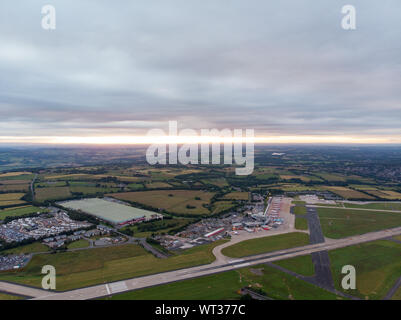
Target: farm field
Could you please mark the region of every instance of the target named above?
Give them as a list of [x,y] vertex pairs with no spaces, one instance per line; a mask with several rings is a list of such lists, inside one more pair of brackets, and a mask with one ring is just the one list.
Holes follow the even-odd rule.
[[345,187],[337,186],[327,186],[326,189],[340,196],[345,199],[362,199],[371,200],[376,199],[372,196],[370,196],[364,193],[354,190]]
[[26,185],[31,183],[31,180],[0,180],[0,185]]
[[34,174],[23,174],[21,175],[6,175],[0,176],[0,181],[3,183],[7,181],[9,181],[12,185],[13,183],[11,182],[16,181],[26,180],[30,181],[34,178]]
[[120,181],[128,183],[133,182],[137,182],[142,181],[145,179],[142,177],[143,178],[131,176],[112,175],[92,175],[94,176],[90,176],[94,179],[101,179],[110,177],[118,179]]
[[80,193],[84,195],[85,196],[91,195],[102,194],[112,192],[116,192],[120,190],[119,188],[107,187],[101,187],[83,186],[70,186],[69,188],[71,193]]
[[145,189],[145,188],[144,184],[140,183],[132,183],[127,186],[130,190],[134,190],[134,191],[138,190]]
[[217,201],[213,203],[212,212],[212,214],[218,214],[223,211],[227,210],[234,207],[235,205],[233,202],[229,201]]
[[284,180],[288,180],[297,179],[304,181],[302,182],[318,181],[322,181],[322,180],[318,178],[313,176],[297,175],[280,175],[280,178]]
[[145,183],[145,187],[148,189],[152,189],[165,188],[171,188],[173,187],[169,184],[164,182],[154,182],[146,184]]
[[166,219],[149,222],[131,226],[124,227],[121,231],[123,232],[128,229],[132,231],[134,236],[144,238],[151,236],[154,232],[154,234],[167,233],[172,230],[186,225],[194,221],[196,219],[184,218],[174,218],[172,219]]
[[17,172],[11,172],[0,174],[0,179],[5,178],[20,176],[25,175],[29,175],[33,174],[31,172],[23,171],[19,171]]
[[24,193],[7,193],[5,194],[0,194],[0,202],[5,201],[17,200],[24,196]]
[[309,244],[309,235],[305,233],[297,232],[282,234],[278,235],[270,236],[248,240],[238,243],[222,249],[223,254],[229,257],[237,258],[270,252],[280,250],[301,246]]
[[224,178],[219,178],[215,179],[209,179],[201,180],[201,182],[205,184],[209,184],[217,186],[222,188],[228,186],[229,186],[226,179]]
[[[67,186],[67,181],[45,181],[41,182],[35,183],[35,188],[55,187],[60,187]],[[71,182],[70,184],[72,184]]]
[[249,199],[249,193],[247,192],[230,192],[232,193],[225,194],[223,197],[223,199],[236,200],[241,200],[248,201]]
[[39,212],[44,212],[48,211],[46,209],[42,209],[34,206],[23,206],[25,207],[9,208],[2,210],[0,210],[0,220],[2,220],[6,217],[10,217],[21,216],[28,214]]
[[279,177],[278,174],[270,173],[261,173],[255,174],[254,172],[254,176],[255,175],[257,180],[262,180],[277,179]]
[[341,175],[334,174],[328,173],[322,172],[324,173],[315,173],[316,175],[320,177],[324,180],[331,182],[344,182],[346,181],[346,177]]
[[116,224],[135,219],[143,217],[150,217],[157,213],[150,211],[141,209],[118,203],[97,198],[93,198],[89,199],[75,200],[60,203],[63,207],[84,212],[93,215],[102,219]]
[[48,175],[43,178],[46,180],[71,180],[87,178],[93,177],[93,175],[83,174],[79,173],[81,174],[74,174],[56,175]]
[[0,179],[0,192],[21,192],[25,193],[29,190],[30,182],[29,180],[5,180],[1,181]]
[[210,214],[209,210],[202,206],[208,204],[215,193],[196,190],[158,190],[156,191],[145,191],[109,194],[108,196],[118,199],[138,203],[156,208],[161,208],[173,213],[193,215],[205,215]]
[[0,194],[0,207],[12,206],[15,205],[27,203],[24,201],[20,199],[26,194],[22,193],[6,193],[4,194]]
[[41,269],[43,265],[53,265],[57,271],[57,290],[63,291],[103,283],[167,271],[210,263],[215,259],[212,253],[212,248],[225,242],[223,241],[217,241],[217,242],[188,249],[177,255],[164,259],[159,259],[155,257],[140,246],[129,244],[113,247],[99,248],[70,252],[59,253],[54,255],[50,254],[35,255],[30,262],[23,270],[4,273],[0,273],[0,280],[10,281],[18,283],[40,287],[42,279]]
[[347,210],[335,208],[317,208],[323,232],[326,237],[336,239],[386,229],[401,226],[401,213],[382,212],[378,211],[353,210],[351,209]]
[[271,187],[271,189],[275,189],[280,190],[284,192],[292,192],[309,191],[313,191],[320,190],[320,188],[319,187],[311,186],[307,186],[300,184],[295,183],[293,184],[278,184]]
[[374,191],[370,190],[366,192],[377,197],[390,200],[401,200],[401,193],[395,191],[385,190],[380,190]]
[[333,277],[337,290],[345,292],[341,285],[341,280],[343,276],[340,271],[344,265],[354,265],[357,274],[356,283],[356,290],[352,290],[352,294],[364,299],[382,299],[389,290],[394,284],[397,279],[401,276],[401,244],[390,241],[381,240],[329,251]]
[[52,187],[48,188],[39,188],[35,189],[35,200],[42,202],[48,200],[60,200],[68,198],[70,198],[72,195],[69,189],[69,187]]

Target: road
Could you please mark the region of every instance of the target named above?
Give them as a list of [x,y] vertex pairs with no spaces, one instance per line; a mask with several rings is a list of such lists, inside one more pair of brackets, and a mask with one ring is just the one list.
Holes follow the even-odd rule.
[[401,234],[401,227],[395,228],[337,240],[328,240],[324,243],[312,244],[300,247],[283,250],[229,261],[217,259],[211,264],[178,270],[140,277],[104,284],[63,292],[52,292],[36,289],[28,294],[26,291],[28,287],[0,282],[2,291],[24,295],[31,296],[36,299],[53,300],[77,300],[94,299],[109,295],[177,281],[194,278],[237,269],[244,267],[295,257],[325,250],[331,250],[361,243],[382,239]]

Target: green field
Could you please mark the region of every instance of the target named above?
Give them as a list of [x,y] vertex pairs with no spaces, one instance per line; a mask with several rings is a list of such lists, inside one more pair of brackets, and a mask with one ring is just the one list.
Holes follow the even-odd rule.
[[29,189],[30,184],[0,184],[0,192],[27,192]]
[[307,211],[306,207],[300,206],[295,206],[293,210],[294,214],[306,214],[307,212]]
[[101,194],[113,192],[116,192],[120,190],[119,188],[107,187],[102,187],[84,186],[72,186],[69,188],[71,193],[79,193],[84,195],[85,196]]
[[120,300],[217,300],[238,299],[240,296],[237,291],[245,284],[240,279],[238,271],[230,271],[209,276],[176,282],[138,290],[133,291],[116,295],[105,299]]
[[218,178],[214,179],[208,179],[202,180],[202,183],[207,184],[205,185],[209,184],[217,186],[222,188],[228,186],[229,186],[225,178]]
[[301,206],[305,206],[306,204],[306,202],[304,201],[295,200],[293,201],[292,202],[293,205]]
[[47,246],[39,242],[34,242],[34,243],[26,245],[21,246],[3,251],[1,252],[4,254],[26,254],[31,253],[46,252],[50,250]]
[[129,229],[133,231],[135,237],[145,238],[151,236],[154,232],[154,234],[167,233],[171,230],[181,227],[195,221],[195,219],[187,218],[175,218],[171,219],[166,219],[154,221],[146,223],[143,223],[125,227],[121,231]]
[[35,255],[27,266],[22,270],[4,273],[0,273],[0,280],[4,280],[19,283],[40,287],[42,279],[41,269],[43,265],[53,265],[57,271],[57,290],[66,290],[129,278],[206,264],[213,262],[215,258],[212,252],[213,247],[223,243],[225,241],[217,241],[217,242],[192,248],[184,251],[180,254],[164,259],[160,259],[156,258],[151,254],[144,250],[141,246],[129,244],[114,247],[98,248],[64,253]]
[[277,261],[273,263],[277,265],[304,276],[313,276],[314,274],[315,273],[311,255],[303,255],[305,256],[300,256],[288,259]]
[[291,248],[295,247],[302,246],[309,244],[309,235],[305,233],[294,232],[285,234],[270,236],[248,240],[241,242],[225,248],[222,251],[223,254],[229,257],[237,258],[259,254],[269,252]]
[[145,184],[145,187],[148,189],[157,189],[161,188],[159,189],[166,188],[171,188],[173,187],[169,184],[164,182],[153,182]]
[[132,190],[140,190],[145,188],[143,184],[139,183],[131,183],[133,184],[128,184],[128,188]]
[[[394,284],[397,279],[401,276],[401,244],[390,241],[381,240],[352,246],[329,251],[333,277],[337,289],[346,293],[352,294],[364,299],[382,299]],[[343,265],[351,265],[355,267],[356,271],[356,290],[344,290],[341,286],[341,280],[344,275],[340,273]]]
[[302,217],[296,216],[295,221],[295,228],[299,230],[308,230],[308,222],[306,218]]
[[34,206],[24,206],[26,207],[15,208],[0,210],[0,220],[2,220],[6,217],[12,217],[21,216],[33,213],[42,212],[47,212],[47,210],[46,209],[42,209]]
[[[272,267],[265,265],[253,266],[255,267],[241,269],[241,274],[252,287],[261,289],[266,292],[268,297],[279,300],[325,300],[342,299],[342,298],[302,280],[296,278]],[[259,272],[252,272],[252,270],[259,270]],[[263,273],[260,275],[260,271]]]
[[393,294],[392,300],[401,300],[401,287],[399,287],[399,288],[394,295]]
[[330,182],[342,182],[346,181],[346,177],[341,175],[334,174],[328,173],[322,172],[324,173],[317,173],[316,175],[320,176],[323,179]]
[[89,246],[89,242],[88,241],[84,239],[80,239],[80,240],[72,242],[67,245],[67,248],[70,249],[85,248]]
[[22,193],[6,193],[4,194],[0,194],[0,207],[12,206],[14,205],[23,204],[26,202],[22,200],[19,200],[26,194]]
[[373,200],[376,198],[374,197],[366,194],[362,192],[345,187],[341,186],[328,186],[323,188],[326,189],[340,196],[345,199],[356,199]]
[[366,192],[368,193],[379,198],[391,200],[400,200],[401,198],[401,193],[395,191],[389,190],[370,190]]
[[3,181],[23,180],[27,180],[31,181],[34,177],[34,175],[32,174],[23,174],[21,175],[12,175],[14,176],[8,175],[0,175],[0,180]]
[[232,192],[223,196],[223,199],[236,200],[248,201],[249,197],[249,196],[248,192]]
[[24,298],[17,296],[15,296],[13,295],[0,292],[0,301],[13,300],[20,300]]
[[320,219],[320,221],[324,235],[329,238],[337,239],[349,236],[357,235],[380,230],[397,227],[401,225],[401,213],[382,212],[378,211],[347,210],[336,208],[317,208]]
[[48,200],[60,200],[68,198],[72,196],[69,187],[49,187],[47,188],[39,188],[35,189],[35,199],[38,201],[42,202]]
[[45,181],[43,182],[35,183],[35,188],[55,187],[60,187],[67,186],[67,182],[65,181]]
[[214,194],[215,193],[196,190],[158,190],[156,191],[144,191],[134,192],[118,193],[107,195],[115,198],[142,204],[156,208],[161,208],[173,213],[193,215],[205,215],[210,214],[210,211],[203,206],[210,204],[210,201]]
[[221,212],[229,209],[234,207],[235,205],[233,202],[229,201],[217,201],[213,203],[212,212],[212,214],[217,214]]
[[401,203],[389,202],[376,202],[378,203],[358,204],[348,203],[344,203],[344,206],[350,208],[358,208],[369,209],[388,210],[401,211]]

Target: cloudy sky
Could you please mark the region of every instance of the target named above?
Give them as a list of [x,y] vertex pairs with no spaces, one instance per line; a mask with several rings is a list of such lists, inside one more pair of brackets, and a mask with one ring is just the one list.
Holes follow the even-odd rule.
[[[305,0],[290,1],[244,0],[86,0],[82,1],[48,0],[1,0],[0,5],[0,142],[49,142],[54,136],[62,140],[69,137],[141,136],[153,128],[166,128],[168,120],[176,120],[181,128],[230,128],[255,129],[256,135],[277,139],[299,139],[305,141],[315,138],[321,141],[341,142],[349,139],[361,142],[401,142],[401,4],[399,0],[327,1]],[[357,30],[347,32],[341,28],[341,9],[344,4],[354,4],[357,15]],[[51,3],[56,9],[56,31],[46,31],[41,28],[41,7]]]

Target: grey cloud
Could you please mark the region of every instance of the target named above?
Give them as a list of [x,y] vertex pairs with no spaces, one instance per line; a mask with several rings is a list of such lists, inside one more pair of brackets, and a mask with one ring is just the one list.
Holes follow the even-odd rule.
[[0,5],[0,136],[19,135],[72,135],[125,133],[138,134],[169,120],[179,120],[183,127],[255,128],[258,134],[331,134],[398,135],[401,122],[401,23],[399,17],[400,1],[352,1],[357,9],[358,30],[347,32],[340,28],[342,0],[320,2],[309,0],[298,1],[192,0],[117,1],[47,1],[57,8],[57,31],[45,33],[40,26],[42,0],[3,0]]

